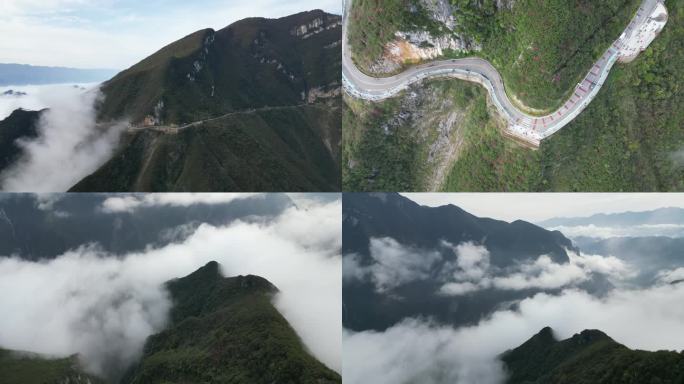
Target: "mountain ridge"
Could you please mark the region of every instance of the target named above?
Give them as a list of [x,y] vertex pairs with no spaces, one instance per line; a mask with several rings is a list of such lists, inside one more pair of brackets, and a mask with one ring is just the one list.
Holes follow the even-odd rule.
[[341,382],[341,377],[316,359],[307,351],[299,337],[285,319],[272,304],[272,300],[279,290],[265,278],[251,275],[226,278],[222,276],[219,263],[210,262],[188,276],[170,281],[166,284],[174,304],[171,314],[171,322],[165,330],[149,337],[140,362],[127,373],[122,382],[127,384],[207,382],[218,383],[271,383],[276,382],[328,384]]
[[[383,239],[390,238],[420,257],[424,257],[427,265],[421,272],[430,277],[407,282],[394,288],[391,292],[380,292],[371,280],[364,278],[351,278],[343,280],[343,327],[356,331],[371,330],[382,331],[406,318],[429,317],[439,323],[457,326],[475,324],[483,317],[500,308],[502,303],[512,303],[544,290],[538,289],[504,290],[490,287],[461,295],[451,296],[442,292],[445,282],[438,277],[447,274],[457,257],[452,247],[466,244],[472,247],[484,247],[487,252],[487,267],[491,273],[502,273],[521,264],[535,263],[540,256],[548,256],[554,263],[565,264],[570,262],[568,251],[578,251],[572,242],[557,231],[552,232],[527,222],[509,223],[493,219],[477,217],[454,205],[438,207],[425,207],[397,193],[378,193],[364,194],[346,193],[343,197],[343,254],[346,260],[354,257],[354,268],[371,268],[380,264],[371,253],[371,239]],[[345,276],[354,274],[345,270]],[[420,263],[412,260],[406,263]]]
[[506,384],[552,384],[571,383],[592,384],[615,383],[631,384],[642,383],[663,383],[680,384],[684,379],[684,353],[666,351],[650,352],[630,349],[617,342],[600,330],[585,330],[565,340],[557,340],[550,327],[546,327],[517,348],[507,351],[500,356],[509,374]]

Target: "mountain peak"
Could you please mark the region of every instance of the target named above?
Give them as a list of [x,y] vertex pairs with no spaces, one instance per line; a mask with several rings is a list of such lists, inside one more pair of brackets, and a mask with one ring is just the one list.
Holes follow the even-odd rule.
[[612,340],[608,335],[603,332],[599,330],[591,329],[587,329],[589,330],[584,330],[578,334],[575,334],[570,340],[570,341],[580,345],[593,343],[598,341],[607,340]]
[[533,335],[533,339],[541,340],[545,342],[553,342],[557,341],[552,328],[548,326],[546,326],[538,333],[534,336]]

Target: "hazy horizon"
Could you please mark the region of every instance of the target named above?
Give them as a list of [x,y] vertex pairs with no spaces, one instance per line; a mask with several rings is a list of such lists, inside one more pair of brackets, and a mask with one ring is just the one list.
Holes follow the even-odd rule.
[[[250,17],[276,18],[314,9],[340,14],[342,6],[341,2],[334,0],[311,1],[301,0],[286,2],[275,0],[260,0],[241,2],[210,0],[188,3],[177,0],[156,0],[140,3],[133,0],[99,0],[88,2],[77,0],[54,0],[46,1],[24,0],[7,0],[0,3],[0,34],[13,37],[0,41],[0,63],[87,69],[126,69],[165,46],[196,31],[207,28],[221,29],[239,20]],[[24,47],[33,47],[29,51]]]

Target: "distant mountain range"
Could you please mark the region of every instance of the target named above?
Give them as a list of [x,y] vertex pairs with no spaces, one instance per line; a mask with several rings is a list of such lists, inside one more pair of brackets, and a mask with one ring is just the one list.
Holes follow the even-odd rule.
[[[339,191],[341,187],[340,161],[342,104],[341,95],[341,17],[316,10],[277,19],[251,18],[237,22],[221,30],[201,30],[163,48],[149,57],[105,82],[102,87],[105,99],[98,107],[99,129],[108,129],[113,121],[128,120],[132,123],[111,159],[100,168],[72,187],[72,191],[139,191],[144,192],[167,191]],[[20,138],[31,138],[40,111],[30,116],[14,117],[0,123],[0,144],[10,148]],[[3,135],[10,125],[12,134]]]
[[669,352],[665,351],[651,352],[632,350],[618,343],[599,330],[586,330],[566,340],[557,341],[552,330],[547,327],[520,346],[503,354],[501,358],[505,364],[508,375],[507,384],[604,384],[613,383],[628,384],[661,383],[678,384],[684,382],[684,353]]
[[[165,330],[148,338],[141,360],[120,379],[108,379],[109,384],[246,383],[285,383],[326,384],[341,383],[341,377],[313,357],[306,349],[293,329],[273,305],[271,300],[279,290],[265,279],[257,276],[242,276],[223,278],[218,263],[212,262],[189,275],[166,283],[173,303],[170,324]],[[0,376],[5,384],[61,383],[80,384],[103,384],[107,382],[82,373],[75,358],[51,359],[34,355],[30,357],[8,351],[0,351]]]
[[86,244],[95,243],[106,251],[115,254],[123,254],[143,250],[150,245],[159,247],[174,242],[183,241],[189,230],[205,223],[217,226],[225,225],[237,219],[268,218],[276,216],[289,207],[294,203],[284,194],[268,194],[257,197],[234,200],[228,203],[207,205],[198,204],[190,207],[172,206],[161,206],[139,207],[134,214],[123,212],[106,213],[100,210],[104,201],[113,195],[89,194],[80,195],[64,194],[49,207],[39,207],[40,203],[36,196],[24,194],[9,194],[0,198],[0,257],[13,255],[28,260],[53,259],[66,251]]
[[634,212],[628,212],[608,214],[598,214],[586,217],[558,218],[554,218],[537,223],[546,228],[565,226],[582,226],[586,225],[605,226],[624,226],[645,225],[668,224],[680,224],[684,225],[684,208],[663,208],[650,211]]
[[0,63],[0,86],[25,85],[39,85],[69,83],[92,83],[105,81],[114,75],[119,71],[111,69],[82,69],[59,67],[36,66],[21,64],[4,64]]
[[[524,221],[507,222],[477,217],[453,205],[434,208],[420,205],[398,194],[356,194],[350,193],[343,196],[343,255],[355,255],[362,266],[368,267],[375,264],[370,251],[371,238],[391,238],[404,245],[422,249],[424,254],[439,247],[442,240],[456,245],[467,242],[485,246],[488,251],[492,268],[503,271],[519,262],[530,262],[545,254],[555,262],[561,264],[570,262],[566,249],[576,249],[571,241],[558,232],[553,232]],[[370,329],[383,330],[406,318],[427,316],[447,324],[458,326],[477,322],[485,315],[500,307],[502,303],[515,301],[531,295],[540,290],[528,289],[515,291],[488,289],[456,297],[437,294],[442,283],[437,278],[446,265],[453,263],[455,256],[452,252],[441,250],[440,259],[428,272],[432,277],[423,281],[412,282],[399,287],[393,292],[379,292],[371,282],[361,279],[345,279],[343,285],[343,323],[345,327],[357,331]],[[593,281],[588,283],[587,289],[598,289],[607,282]]]
[[654,237],[619,237],[603,239],[584,237],[579,237],[574,239],[577,245],[585,252],[589,254],[612,255],[627,262],[634,267],[635,277],[632,281],[641,286],[647,286],[654,283],[659,273],[684,267],[684,258],[682,254],[684,247],[684,238]]

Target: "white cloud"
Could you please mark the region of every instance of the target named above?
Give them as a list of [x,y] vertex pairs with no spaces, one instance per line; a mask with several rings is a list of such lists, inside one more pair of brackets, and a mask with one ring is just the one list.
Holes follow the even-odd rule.
[[499,289],[522,290],[531,288],[554,289],[558,288],[586,280],[588,276],[584,269],[574,263],[560,264],[554,262],[550,257],[543,255],[533,262],[520,265],[520,272],[515,273],[493,279],[493,285]]
[[443,246],[453,249],[456,256],[456,263],[447,263],[444,268],[452,274],[455,279],[461,281],[465,280],[472,281],[477,281],[482,279],[486,274],[490,267],[490,254],[486,247],[470,242],[465,242],[455,246],[448,242],[443,242]]
[[684,281],[684,268],[677,268],[677,269],[659,272],[657,276],[658,281],[662,283],[668,284],[672,284],[672,283]]
[[345,383],[356,384],[366,383],[385,384],[419,383],[432,384],[448,383],[459,384],[494,384],[503,383],[505,376],[502,364],[496,361],[495,356],[500,351],[494,340],[487,340],[478,337],[483,335],[409,319],[383,332],[366,331],[357,333],[344,330],[343,339],[343,375]]
[[[125,358],[124,363],[138,356],[146,337],[161,328],[169,304],[160,288],[161,284],[173,278],[185,276],[210,261],[221,262],[225,276],[253,274],[266,278],[281,290],[274,304],[291,324],[314,355],[334,370],[341,370],[341,281],[340,254],[330,255],[330,234],[320,229],[302,245],[286,226],[293,225],[289,215],[297,217],[303,227],[310,227],[312,222],[323,226],[340,219],[341,201],[308,209],[308,215],[300,215],[296,208],[289,208],[277,219],[269,223],[236,222],[226,227],[215,227],[203,224],[183,242],[118,258],[104,255],[92,248],[81,248],[67,253],[52,261],[37,263],[5,258],[0,260],[0,338],[0,345],[5,348],[64,356],[79,352],[87,367],[98,373],[115,358]],[[117,336],[122,337],[120,342],[111,341]]]
[[[0,87],[0,120],[3,120],[7,117],[14,111],[18,109],[37,111],[50,107],[49,103],[61,97],[61,95],[72,95],[80,93],[72,86],[76,85],[80,87],[91,88],[96,87],[98,84],[59,84],[57,85],[36,85]],[[26,93],[26,96],[2,96],[1,94],[9,90]],[[55,93],[59,95],[57,98],[50,96]]]
[[92,89],[86,93],[73,87],[45,94],[47,104],[51,108],[43,113],[39,121],[39,135],[36,139],[19,141],[24,152],[19,160],[0,175],[0,184],[5,192],[64,192],[95,170],[110,158],[126,125],[123,121],[107,127],[98,127],[95,123],[96,114],[95,107],[96,100],[101,96],[98,89]]
[[499,384],[505,382],[501,364],[497,359],[500,354],[521,344],[545,327],[550,325],[559,339],[565,339],[585,329],[599,329],[629,348],[652,351],[663,350],[683,350],[684,334],[680,331],[684,320],[684,284],[664,285],[642,290],[616,290],[604,298],[597,298],[579,290],[567,290],[558,295],[539,294],[521,301],[518,310],[499,311],[475,326],[456,328],[436,325],[415,320],[406,320],[383,332],[366,331],[358,333],[344,331],[344,361],[343,374],[345,381],[353,384],[371,382],[380,384],[421,382],[426,383],[448,382],[456,384],[484,383]]
[[470,293],[478,291],[482,289],[482,285],[470,282],[451,282],[445,284],[440,288],[439,293],[443,295],[452,296],[461,296]]
[[353,273],[358,276],[367,276],[372,280],[378,292],[385,292],[407,283],[428,278],[430,274],[430,270],[434,262],[440,259],[440,254],[436,251],[423,250],[415,247],[403,245],[391,238],[370,238],[370,255],[375,263],[367,267],[360,267],[354,258],[348,259],[345,269],[356,267],[358,272]]
[[594,273],[604,274],[610,279],[617,281],[635,276],[635,271],[623,261],[612,256],[578,254],[568,250],[569,263],[556,263],[547,255],[542,255],[533,260],[522,262],[503,270],[490,264],[490,254],[486,247],[470,242],[465,242],[455,246],[444,240],[439,246],[452,249],[456,258],[443,264],[440,270],[434,270],[435,263],[443,258],[438,250],[428,250],[402,244],[391,238],[370,238],[370,254],[372,263],[368,266],[362,265],[359,255],[351,254],[343,258],[344,280],[361,280],[368,279],[374,283],[377,292],[384,293],[411,282],[430,279],[443,283],[437,294],[452,296],[463,296],[480,290],[492,288],[502,290],[557,289],[577,285],[590,279]]
[[205,205],[224,204],[235,200],[251,198],[265,195],[254,193],[164,193],[162,194],[136,194],[108,197],[102,204],[101,210],[106,213],[110,213],[133,212],[139,208],[158,206],[167,206],[186,207],[199,204]]
[[[489,288],[504,290],[549,289],[558,289],[579,284],[591,278],[592,274],[597,273],[603,274],[615,280],[620,280],[634,276],[634,272],[628,264],[613,256],[577,254],[568,250],[570,261],[562,264],[554,262],[549,256],[543,255],[534,260],[519,264],[503,273],[495,273],[490,269],[484,269],[479,265],[473,265],[473,273],[463,272],[457,272],[453,274],[453,279],[446,282],[441,288],[439,293],[445,295],[458,296]],[[466,244],[468,249],[476,254],[487,255],[486,250],[471,244]],[[473,260],[478,258],[471,255]]]
[[4,315],[0,321],[0,344],[4,347],[56,355],[67,355],[77,352],[82,354],[85,367],[89,371],[109,376],[114,371],[120,371],[135,360],[141,351],[143,338],[160,330],[165,324],[170,303],[157,279],[146,279],[135,269],[135,259],[121,260],[112,257],[105,258],[94,248],[83,248],[68,252],[52,262],[44,263],[31,263],[14,259],[0,259],[0,308]]

